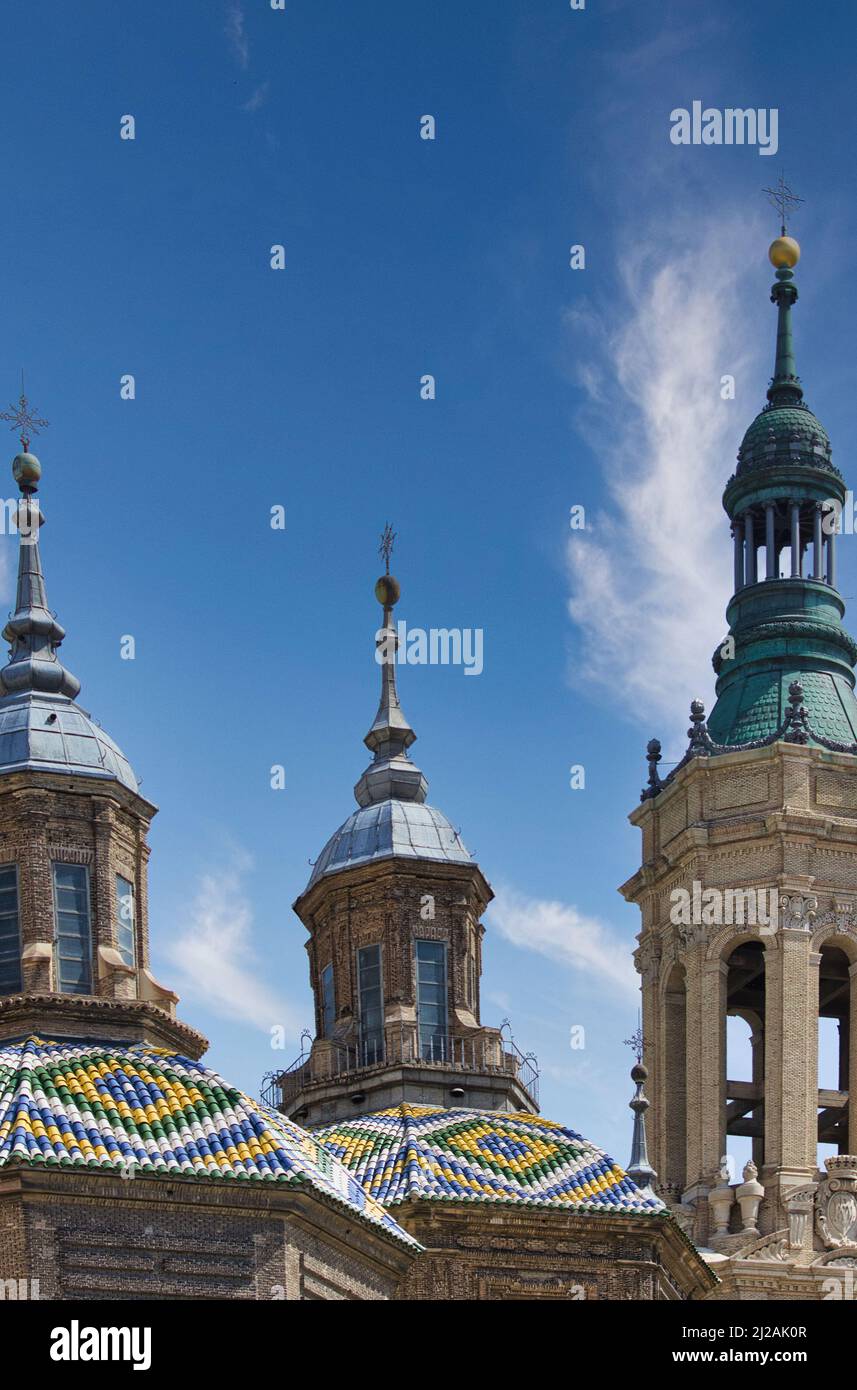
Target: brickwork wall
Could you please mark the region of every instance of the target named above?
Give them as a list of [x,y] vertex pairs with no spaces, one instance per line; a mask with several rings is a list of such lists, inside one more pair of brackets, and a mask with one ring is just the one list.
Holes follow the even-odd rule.
[[312,1198],[303,1197],[302,1211],[285,1214],[277,1209],[277,1196],[267,1208],[264,1201],[232,1205],[231,1196],[213,1188],[204,1197],[196,1187],[193,1202],[184,1202],[178,1185],[147,1183],[147,1196],[133,1198],[128,1187],[141,1185],[137,1178],[128,1183],[111,1182],[109,1195],[103,1182],[85,1174],[69,1175],[58,1193],[0,1194],[0,1280],[37,1282],[39,1298],[108,1300],[189,1299],[305,1300],[386,1299],[393,1295],[409,1257],[386,1249],[379,1260],[379,1242],[348,1214],[319,1208],[319,1225],[314,1228]]

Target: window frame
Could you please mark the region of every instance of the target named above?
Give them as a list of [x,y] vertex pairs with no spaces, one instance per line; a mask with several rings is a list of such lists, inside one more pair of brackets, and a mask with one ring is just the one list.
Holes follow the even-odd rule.
[[[383,1060],[385,1038],[383,949],[380,942],[366,944],[356,949],[356,974],[358,999],[359,1029],[361,1061],[367,1066]],[[371,1037],[368,1035],[364,1019],[364,991],[361,979],[361,958],[365,952],[377,952],[378,972],[378,985],[371,988],[378,990],[378,1011],[380,1020],[377,1030],[373,1029]],[[371,1060],[369,1056],[369,1046],[370,1040],[376,1043]]]
[[[419,1053],[421,1060],[438,1061],[446,1061],[446,1040],[449,1035],[449,944],[444,938],[414,937],[414,991],[416,1010],[417,1035]],[[419,948],[423,944],[440,949],[442,956],[442,998],[443,1028],[433,1031],[432,1037],[441,1039],[440,1056],[436,1055],[435,1048],[423,1039],[423,1025],[421,1021],[420,980],[420,961]],[[425,1007],[439,1007],[426,1003]],[[430,1055],[426,1055],[426,1047]]]
[[[114,876],[115,893],[114,898],[114,931],[116,948],[125,966],[132,970],[137,970],[137,936],[136,887],[134,880],[117,871]],[[119,934],[120,926],[125,927],[129,925],[121,919],[120,907],[123,896],[130,896],[132,913],[130,925],[131,947],[131,959],[126,961]],[[119,888],[120,881],[130,889],[130,895],[120,895]]]
[[[93,947],[92,930],[93,920],[90,870],[88,865],[70,861],[51,859],[51,877],[54,921],[53,942],[53,957],[57,992],[76,995],[91,995],[93,991]],[[61,977],[61,969],[59,919],[56,872],[57,868],[81,870],[84,876],[87,912],[86,952],[81,958],[87,966],[87,987],[83,989],[72,988],[63,985]]]
[[[336,1020],[336,1001],[335,978],[333,963],[330,962],[320,970],[321,1008],[321,1036],[329,1039],[332,1035]],[[329,980],[330,987],[329,1000],[326,984]]]
[[10,869],[14,871],[15,915],[17,927],[17,939],[18,983],[16,987],[8,989],[0,989],[0,997],[7,997],[23,992],[24,987],[22,954],[23,950],[21,923],[20,879],[20,870],[17,861],[0,864],[0,875]]

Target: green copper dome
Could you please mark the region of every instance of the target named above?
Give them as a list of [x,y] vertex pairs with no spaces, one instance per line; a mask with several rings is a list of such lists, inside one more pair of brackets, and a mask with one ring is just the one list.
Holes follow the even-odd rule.
[[752,470],[782,465],[808,464],[812,467],[829,469],[839,476],[831,461],[831,443],[823,425],[806,405],[772,405],[768,404],[756,417],[746,431],[739,450],[737,476]]
[[830,502],[845,503],[845,483],[832,462],[830,440],[824,427],[804,402],[802,386],[796,370],[792,331],[792,309],[798,295],[790,262],[779,267],[770,297],[779,309],[775,369],[767,394],[768,402],[746,430],[738,455],[738,467],[725,488],[723,504],[731,523],[734,547],[734,593],[726,611],[730,634],[714,653],[717,701],[708,720],[708,734],[717,745],[740,745],[778,735],[789,708],[789,686],[796,681],[802,686],[812,734],[850,746],[857,743],[857,698],[854,693],[857,646],[843,625],[845,605],[836,585],[836,518]]

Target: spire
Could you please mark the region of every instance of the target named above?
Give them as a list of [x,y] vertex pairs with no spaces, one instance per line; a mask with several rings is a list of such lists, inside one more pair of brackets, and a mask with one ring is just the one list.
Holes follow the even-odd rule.
[[357,803],[362,807],[392,799],[424,802],[427,794],[427,782],[422,773],[409,758],[407,750],[417,738],[401,708],[396,683],[398,636],[393,620],[393,609],[400,595],[400,586],[390,571],[390,562],[395,536],[388,523],[382,535],[380,551],[385,560],[385,573],[376,582],[375,595],[383,609],[383,625],[376,634],[376,660],[381,667],[381,695],[374,721],[363,741],[374,757],[354,788]]
[[634,1115],[631,1157],[626,1172],[645,1196],[656,1198],[653,1185],[657,1180],[657,1176],[648,1159],[645,1114],[650,1104],[643,1092],[643,1087],[649,1072],[642,1062],[643,1043],[642,1030],[639,1024],[637,1030],[626,1042],[635,1052],[637,1060],[631,1071],[631,1078],[636,1088],[635,1095],[629,1103]]
[[776,270],[777,283],[771,288],[771,299],[778,307],[778,320],[775,371],[766,396],[773,406],[799,405],[802,401],[803,393],[796,371],[792,333],[791,308],[799,296],[792,272],[800,257],[799,243],[787,234],[787,218],[789,211],[804,200],[792,193],[781,172],[777,187],[763,190],[780,215],[781,233],[769,249],[769,257]]
[[22,495],[17,512],[19,539],[19,560],[15,610],[1,634],[10,645],[9,661],[0,671],[0,697],[31,691],[76,698],[81,684],[60,662],[56,652],[66,634],[49,609],[39,549],[39,529],[44,520],[35,496],[41,475],[40,461],[29,451],[30,435],[48,425],[30,410],[23,388],[18,405],[0,415],[0,419],[11,420],[20,433],[22,451],[13,459],[12,472]]
[[[803,399],[803,391],[796,369],[792,329],[791,308],[799,296],[791,267],[796,264],[800,254],[798,244],[791,238],[779,238],[773,243],[769,254],[776,267],[776,282],[771,290],[771,299],[778,307],[778,317],[775,364],[774,374],[767,392],[767,398],[772,406],[792,406],[800,404]],[[795,258],[787,263],[782,258],[787,254]]]

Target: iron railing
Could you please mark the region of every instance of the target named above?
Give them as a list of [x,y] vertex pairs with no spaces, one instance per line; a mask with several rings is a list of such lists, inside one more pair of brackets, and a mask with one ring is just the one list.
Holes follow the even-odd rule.
[[538,1105],[539,1073],[535,1056],[521,1052],[504,1025],[504,1030],[463,1036],[435,1034],[421,1038],[413,1027],[386,1028],[384,1035],[349,1043],[328,1040],[322,1056],[313,1052],[312,1041],[305,1035],[300,1056],[284,1071],[268,1073],[263,1080],[262,1099],[273,1108],[285,1109],[306,1086],[360,1074],[384,1065],[401,1064],[435,1067],[467,1073],[487,1073],[513,1076]]

